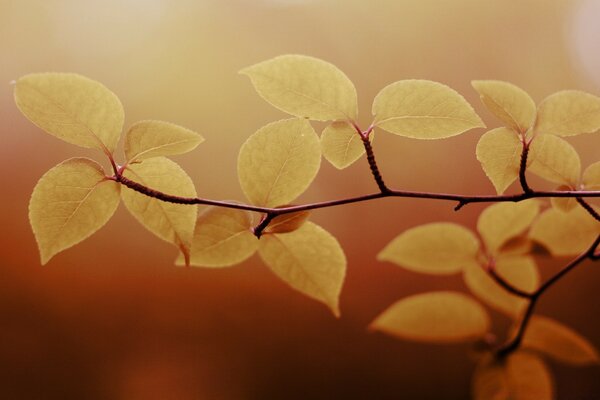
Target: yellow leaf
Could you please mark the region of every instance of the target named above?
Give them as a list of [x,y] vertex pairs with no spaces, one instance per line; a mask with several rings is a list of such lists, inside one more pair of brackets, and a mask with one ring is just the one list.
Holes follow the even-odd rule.
[[114,151],[121,133],[125,113],[117,96],[100,83],[76,74],[64,73],[42,73],[26,75],[17,81],[15,89],[15,100],[18,107],[27,118],[43,130],[67,142],[87,148],[97,148],[109,155]]
[[562,256],[577,255],[588,249],[600,232],[600,222],[596,221],[586,210],[581,207],[577,207],[566,213],[554,209],[550,209],[541,214],[532,227],[529,235],[531,239],[541,244],[551,252],[555,256]]
[[453,274],[459,272],[468,265],[477,265],[476,259],[480,244],[476,236],[468,229],[454,223],[433,223],[415,227],[404,232],[391,241],[377,256],[378,261],[388,261],[405,268],[416,272],[432,274]]
[[271,221],[267,227],[264,232],[267,233],[286,233],[294,231],[301,227],[307,220],[310,214],[310,211],[301,211],[284,214],[277,216]]
[[567,142],[562,138],[552,135],[537,135],[531,143],[529,156],[531,159],[531,164],[528,168],[528,170],[544,179],[554,183],[572,186],[576,186],[579,182],[581,171],[581,164],[579,156],[576,150]]
[[300,119],[288,119],[269,124],[261,128],[247,139],[241,148],[238,159],[238,175],[241,186],[246,196],[253,204],[270,207],[288,204],[306,190],[316,176],[320,166],[321,154],[319,138],[308,121]]
[[524,336],[522,344],[524,348],[529,348],[537,350],[554,358],[557,360],[568,364],[580,366],[595,364],[600,363],[600,358],[597,351],[591,343],[580,335],[568,327],[552,319],[541,316],[533,316],[530,321]]
[[522,149],[522,144],[517,134],[507,128],[497,128],[485,133],[480,139],[476,148],[476,155],[481,164],[484,171],[494,186],[498,194],[502,194],[517,178],[519,173],[520,161]]
[[101,166],[92,160],[81,158],[73,158],[59,164],[48,171],[38,182],[33,192],[29,205],[29,218],[40,251],[41,263],[45,264],[56,254],[84,240],[103,226],[111,218],[119,203],[119,195],[120,187],[115,181],[107,179]]
[[561,136],[571,136],[586,133],[596,132],[600,127],[600,98],[585,92],[573,90],[565,90],[553,94],[547,97],[538,107],[538,116],[536,126],[536,131]]
[[[550,200],[553,207],[559,211],[568,212],[572,210],[573,208],[577,207],[577,202],[575,198],[570,198],[552,197]],[[559,191],[570,191],[574,189],[566,185],[560,185],[554,190]]]
[[165,121],[144,120],[146,121],[140,121],[131,126],[126,134],[124,148],[126,157],[129,163],[154,157],[180,154],[188,152],[192,150],[204,140],[199,134],[183,127]]
[[375,117],[375,125],[389,132],[408,137],[422,139],[438,139],[454,136],[473,128],[486,127],[468,102],[459,94],[451,88],[437,82],[422,80],[405,80],[393,83],[382,89],[375,98],[372,107],[372,112]]
[[[122,191],[122,198],[126,207],[135,218],[150,231],[163,240],[175,244],[184,254],[189,255],[197,214],[197,206],[171,203],[162,201],[137,192],[131,189],[127,188]],[[164,157],[155,157],[138,163],[129,165],[125,171],[124,176],[151,189],[172,195],[184,197],[197,197],[193,182],[178,164]]]
[[[464,269],[464,280],[467,286],[474,294],[484,302],[493,308],[514,318],[519,317],[524,309],[527,305],[527,300],[510,293],[502,287],[486,272],[482,266],[471,265]],[[533,258],[526,256],[504,256],[496,260],[495,267],[497,274],[513,286],[528,293],[531,293],[536,290],[539,284],[539,275],[537,267]]]
[[329,120],[354,120],[357,115],[357,96],[355,87],[349,78],[334,65],[316,58],[300,55],[283,55],[254,65],[241,70],[240,73],[248,76],[259,95],[276,108],[298,117],[324,121]]
[[[327,126],[323,131],[321,137],[321,146],[323,155],[332,165],[338,169],[343,169],[349,166],[361,157],[365,152],[364,146],[361,137],[351,125],[345,122],[337,121]],[[374,134],[370,133],[371,142]]]
[[393,304],[371,323],[370,328],[404,339],[425,342],[437,342],[444,343],[470,341],[482,338],[488,330],[490,323],[489,316],[482,306],[469,297],[459,292],[440,291],[420,294],[407,297]]
[[[209,207],[199,215],[197,220],[190,252],[190,265],[205,267],[226,267],[241,263],[255,253],[258,247],[258,241],[251,231],[252,223],[251,215],[247,211],[218,207]],[[177,265],[184,265],[184,256],[180,256],[177,261]]]
[[328,306],[336,316],[339,316],[339,298],[346,271],[346,259],[343,251],[335,237],[319,226],[311,222],[306,222],[298,229],[290,233],[266,235],[261,238],[259,245],[259,254],[263,260],[278,277],[295,289],[309,297],[321,302]]
[[539,203],[536,199],[531,199],[515,203],[506,202],[493,204],[482,211],[477,222],[477,228],[484,242],[489,253],[496,254],[502,245],[512,238],[516,237],[526,230],[537,216],[539,212]]
[[475,370],[472,383],[472,392],[474,400],[552,400],[554,391],[552,377],[545,363],[535,355],[520,351],[508,356],[506,360],[497,360],[491,357],[485,357]]
[[584,170],[582,179],[582,183],[585,190],[600,190],[600,161],[594,163],[590,165]]
[[501,81],[491,80],[477,80],[472,82],[472,85],[479,94],[484,105],[509,128],[521,133],[524,133],[532,126],[536,116],[536,105],[529,95],[522,89],[510,83]]

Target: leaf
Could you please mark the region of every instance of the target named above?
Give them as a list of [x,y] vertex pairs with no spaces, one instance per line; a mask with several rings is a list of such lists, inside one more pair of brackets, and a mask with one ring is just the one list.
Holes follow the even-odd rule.
[[389,132],[408,137],[420,139],[439,139],[454,136],[473,128],[486,127],[468,102],[454,90],[440,83],[424,80],[403,80],[391,84],[382,89],[375,97],[372,108],[372,112],[375,117],[375,125]]
[[[575,198],[571,198],[552,197],[550,200],[553,207],[559,211],[568,212],[577,207],[577,202]],[[570,191],[575,189],[566,185],[560,185],[554,190],[559,191]]]
[[101,166],[94,161],[84,158],[72,158],[57,165],[44,174],[37,184],[32,194],[29,206],[29,219],[40,251],[41,263],[45,264],[56,254],[84,240],[103,226],[111,218],[119,203],[120,185],[114,181],[107,179]]
[[264,231],[266,233],[286,233],[294,231],[300,228],[307,220],[310,214],[310,211],[300,211],[279,215],[272,220]]
[[600,233],[600,223],[593,218],[586,210],[581,207],[577,207],[567,213],[551,209],[547,210],[541,214],[532,227],[529,235],[531,239],[541,244],[551,252],[555,256],[562,256],[577,255],[586,251]]
[[267,235],[261,238],[259,245],[259,254],[263,260],[278,277],[295,289],[307,296],[323,303],[329,307],[335,315],[339,317],[339,298],[346,271],[346,258],[342,249],[334,236],[319,226],[311,222],[306,222],[298,229],[290,233]]
[[[365,153],[364,145],[360,136],[352,126],[346,122],[336,121],[327,126],[323,131],[321,137],[321,146],[323,155],[332,165],[338,169],[343,169],[351,165]],[[372,142],[373,132],[369,135]]]
[[571,186],[576,186],[579,182],[581,171],[581,164],[579,156],[575,149],[565,140],[553,135],[538,135],[531,142],[529,155],[531,158],[531,164],[528,168],[531,172],[551,182]]
[[391,241],[377,256],[378,261],[388,261],[413,271],[423,273],[444,275],[458,273],[468,265],[477,265],[476,259],[480,244],[476,236],[468,229],[454,223],[432,223],[415,227],[404,232]]
[[159,156],[164,156],[182,154],[191,151],[196,147],[204,140],[202,136],[190,130],[168,122],[151,120],[140,121],[131,126],[126,134],[124,148],[126,157],[129,163]]
[[552,319],[541,316],[533,316],[524,335],[522,344],[524,348],[529,348],[537,350],[562,362],[573,365],[582,366],[596,364],[600,364],[600,358],[597,351],[589,341],[568,327]]
[[539,213],[539,202],[534,199],[530,199],[515,203],[511,203],[507,202],[494,204],[484,209],[480,215],[477,224],[477,228],[482,237],[488,251],[493,254],[497,253],[501,246],[509,240],[521,234],[528,228]]
[[349,78],[334,65],[316,58],[300,55],[283,55],[254,65],[241,70],[240,73],[248,76],[260,96],[273,106],[285,112],[301,118],[324,121],[331,120],[354,120],[357,115],[357,96],[355,87]]
[[489,327],[490,322],[489,317],[483,307],[469,297],[459,292],[441,291],[419,294],[407,297],[393,304],[380,315],[371,323],[370,328],[404,339],[416,341],[445,343],[469,341],[478,339],[485,335]]
[[573,90],[566,90],[552,94],[542,101],[538,108],[538,117],[536,125],[536,131],[562,136],[571,136],[586,133],[596,132],[600,127],[600,98],[585,92]]
[[[465,268],[464,275],[464,280],[468,288],[480,299],[489,306],[514,318],[519,317],[524,309],[527,305],[527,300],[510,293],[496,282],[485,270],[482,266],[469,265]],[[537,267],[533,258],[526,256],[504,256],[495,261],[495,269],[498,275],[513,286],[528,293],[531,293],[536,290],[539,284],[539,275]]]
[[278,206],[289,203],[305,191],[315,177],[320,167],[321,155],[319,139],[308,121],[300,119],[289,119],[271,123],[261,128],[247,139],[241,148],[238,159],[238,176],[242,189],[246,196],[253,204],[268,207]]
[[479,94],[484,105],[509,128],[523,134],[533,125],[536,115],[536,105],[529,95],[522,89],[510,83],[496,80],[476,80],[471,82],[473,87]]
[[87,148],[99,149],[110,155],[114,150],[120,137],[124,119],[124,112],[120,101],[116,95],[100,83],[77,74],[65,73],[41,73],[27,75],[17,80],[15,88],[15,101],[21,112],[33,123],[50,134],[70,143]]
[[[209,207],[204,211],[197,218],[190,254],[190,265],[205,267],[226,267],[241,263],[255,253],[258,248],[258,241],[251,231],[252,221],[250,213],[246,211],[219,207]],[[177,262],[178,266],[184,264],[184,256],[180,256]]]
[[517,134],[507,128],[497,128],[485,133],[480,139],[476,148],[476,155],[484,171],[494,186],[498,194],[502,194],[517,178],[519,173],[520,163],[522,148],[522,144]]
[[545,363],[534,354],[518,351],[508,356],[504,362],[487,356],[477,367],[474,374],[472,384],[472,391],[474,400],[552,400],[554,391],[552,377]]
[[590,165],[584,170],[582,179],[582,183],[585,190],[600,190],[600,161],[594,163]]
[[[191,246],[197,214],[197,206],[192,205],[169,203],[150,197],[128,188],[121,193],[124,204],[133,216],[150,231],[160,238],[177,246],[187,257]],[[138,163],[129,165],[125,171],[124,176],[151,189],[172,195],[184,197],[196,197],[196,191],[193,183],[189,177],[179,165],[169,159],[162,157],[155,157]]]

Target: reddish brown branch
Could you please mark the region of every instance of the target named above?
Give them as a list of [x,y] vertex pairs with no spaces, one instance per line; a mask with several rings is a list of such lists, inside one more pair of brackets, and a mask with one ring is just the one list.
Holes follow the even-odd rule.
[[546,292],[549,288],[555,284],[568,273],[587,259],[593,260],[597,260],[597,256],[596,254],[597,248],[600,244],[600,234],[590,246],[587,250],[574,259],[557,273],[549,279],[534,292],[529,297],[530,301],[514,338],[508,342],[497,351],[497,356],[504,357],[518,349],[522,341],[538,300],[542,294]]
[[576,201],[593,217],[597,220],[600,221],[600,214],[588,203],[580,197],[576,197]]
[[508,292],[514,295],[523,298],[530,299],[534,296],[532,294],[521,290],[516,287],[510,283],[500,275],[498,273],[495,267],[495,263],[491,262],[486,269],[487,272],[497,284],[503,288]]

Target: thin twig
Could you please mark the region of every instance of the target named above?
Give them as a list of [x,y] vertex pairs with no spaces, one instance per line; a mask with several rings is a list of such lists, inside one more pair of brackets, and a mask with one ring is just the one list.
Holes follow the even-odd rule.
[[600,214],[588,203],[580,197],[576,197],[576,201],[593,217],[597,220],[600,221]]
[[487,266],[486,271],[494,281],[508,292],[516,296],[523,298],[530,299],[532,298],[532,294],[522,290],[516,287],[510,283],[500,275],[498,273],[495,267],[495,262],[491,261]]
[[574,259],[562,269],[543,284],[534,292],[530,296],[529,303],[517,332],[513,339],[508,342],[495,353],[499,357],[504,357],[518,349],[522,341],[538,300],[540,296],[563,277],[586,259],[595,260],[597,259],[596,251],[598,246],[600,245],[600,234],[589,247],[587,250]]

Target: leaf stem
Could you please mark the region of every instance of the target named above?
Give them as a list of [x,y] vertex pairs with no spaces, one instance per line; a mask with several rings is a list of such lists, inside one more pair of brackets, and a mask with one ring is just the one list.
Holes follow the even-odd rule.
[[521,186],[524,193],[529,193],[533,192],[527,181],[526,177],[526,173],[527,163],[529,151],[529,142],[524,138],[522,138],[522,149],[519,168],[519,181]]
[[260,239],[264,230],[268,227],[269,223],[276,217],[276,214],[272,213],[266,213],[268,214],[264,214],[261,220],[258,225],[254,227],[253,232],[256,237],[256,238]]

